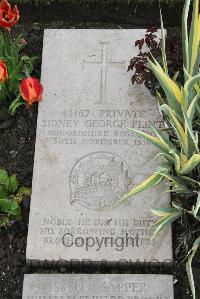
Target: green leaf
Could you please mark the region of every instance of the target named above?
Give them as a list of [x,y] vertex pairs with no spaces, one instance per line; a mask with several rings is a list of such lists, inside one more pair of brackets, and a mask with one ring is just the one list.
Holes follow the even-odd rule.
[[0,212],[3,212],[8,213],[10,210],[11,205],[11,201],[7,198],[1,198],[0,201]]
[[4,187],[0,185],[0,198],[6,198],[8,196],[8,192],[3,188]]
[[199,211],[200,207],[200,192],[198,192],[198,195],[196,204],[195,208],[193,212],[195,219]]
[[31,195],[31,188],[26,187],[22,187],[18,190],[17,195],[25,196],[24,195],[32,196]]
[[191,179],[191,178],[186,176],[182,176],[182,178],[186,181],[190,183],[188,184],[192,184],[194,188],[199,187],[200,187],[200,182],[196,181],[197,180]]
[[[192,124],[192,123],[185,112],[183,110],[183,113],[185,121],[185,128],[187,136],[188,144],[189,144],[188,149],[191,154],[192,152],[193,154],[194,150],[198,153],[199,153],[198,142],[196,139],[196,138],[193,131]],[[190,139],[192,140],[190,143]]]
[[189,73],[189,45],[188,28],[188,19],[190,4],[190,0],[186,0],[184,6],[182,20],[182,39],[183,53],[183,57],[185,70]]
[[186,193],[190,192],[191,194],[191,190],[188,189],[186,184],[185,183],[183,179],[180,178],[182,177],[176,177],[167,173],[163,172],[161,172],[157,171],[156,173],[161,175],[164,178],[170,181],[171,183],[172,181],[172,187],[173,185],[172,190],[175,192],[179,192]]
[[12,216],[20,215],[21,213],[21,208],[17,202],[7,198],[3,198],[5,199],[0,199],[0,211],[8,214],[9,215],[14,215]]
[[161,141],[167,145],[171,152],[172,148],[176,153],[177,150],[173,143],[170,141],[169,136],[169,135],[164,133],[163,131],[158,129],[151,123],[150,122],[150,126],[152,130]]
[[13,115],[17,112],[16,111],[20,106],[25,105],[25,102],[23,101],[19,101],[21,102],[16,103],[9,112],[10,112],[11,115]]
[[185,95],[187,99],[188,104],[190,104],[191,103],[193,99],[198,93],[195,88],[195,84],[196,86],[200,81],[200,75],[195,75],[197,76],[194,76],[187,80],[184,86],[184,89]]
[[147,140],[162,151],[166,153],[168,153],[170,149],[170,146],[169,148],[168,144],[163,141],[163,138],[161,139],[155,137],[149,134],[142,131],[137,130],[132,128],[128,128],[129,130],[134,132],[138,135],[141,136]]
[[182,94],[180,89],[176,83],[167,75],[165,73],[156,60],[154,64],[149,58],[148,63],[149,61],[149,66],[152,71],[158,80],[167,98],[168,102],[172,108],[176,111],[177,115],[181,115],[181,110]]
[[2,32],[0,32],[0,55],[3,55],[3,51],[4,45],[5,41],[4,43],[4,36]]
[[2,90],[2,86],[3,87],[1,84],[0,91],[0,102],[3,101],[4,101],[8,98],[7,97],[4,90]]
[[200,99],[199,95],[197,94],[194,98],[189,106],[188,110],[187,111],[187,115],[190,121],[193,122],[193,118],[196,111],[195,112],[195,108],[197,111],[197,105],[196,105],[198,100]]
[[179,211],[174,207],[171,207],[167,208],[157,208],[151,209],[152,213],[157,216],[162,217],[167,217],[172,214],[174,213],[178,213]]
[[10,79],[8,85],[9,91],[12,93],[14,93],[19,90],[19,80],[15,77],[14,77]]
[[9,108],[9,113],[12,115],[14,115],[18,107],[25,104],[24,100],[22,100],[21,95],[22,94],[18,94],[18,96],[13,101],[10,105]]
[[23,36],[22,34],[21,34],[17,36],[17,39],[16,37],[12,43],[12,48],[18,48],[21,40]]
[[163,179],[161,175],[157,174],[154,173],[147,179],[142,183],[135,187],[126,195],[115,204],[114,204],[112,208],[116,207],[117,206],[126,200],[135,195],[143,191],[160,183]]
[[9,184],[9,177],[7,171],[0,169],[0,185],[4,187],[4,188],[8,188]]
[[173,81],[176,82],[178,77],[180,73],[180,71],[177,71],[173,77]]
[[10,220],[8,216],[1,215],[0,218],[0,229],[2,227],[6,228],[9,227],[10,223]]
[[14,198],[16,201],[16,202],[20,204],[22,202],[23,198],[25,195],[30,196],[31,196],[31,189],[26,187],[21,187],[23,188],[20,188],[18,192],[14,197]]
[[171,154],[174,158],[175,169],[177,173],[179,172],[181,167],[181,163],[179,155],[177,154],[172,150],[171,152],[170,150],[170,156]]
[[10,215],[17,216],[21,214],[21,208],[19,204],[15,201],[11,201],[11,204],[10,209],[8,213]]
[[25,55],[21,57],[21,60],[24,61],[30,61],[30,57],[26,55]]
[[200,163],[200,154],[194,154],[189,160],[189,161],[182,166],[180,171],[179,172],[180,175],[183,175],[190,174],[193,169]]
[[156,158],[160,157],[160,156],[164,158],[165,160],[166,158],[166,161],[173,165],[176,164],[176,160],[174,159],[173,158],[170,152],[169,154],[163,153],[158,153],[156,156]]
[[17,190],[19,186],[19,183],[17,179],[16,175],[13,175],[9,177],[9,186],[8,188],[11,193],[15,193]]
[[189,72],[191,76],[193,76],[198,72],[199,66],[199,56],[198,58],[199,53],[200,33],[200,26],[199,7],[199,2],[200,1],[197,0],[193,1],[193,14],[191,27],[189,41],[189,61],[190,65]]
[[193,299],[196,299],[196,295],[194,279],[193,275],[192,266],[193,259],[196,253],[199,248],[200,244],[200,237],[198,238],[197,238],[193,245],[193,246],[188,255],[188,260],[186,264],[186,268],[189,281],[192,293]]
[[188,140],[186,135],[184,129],[178,119],[177,115],[173,109],[171,108],[166,104],[165,104],[160,107],[161,111],[168,117],[169,121],[174,129],[175,132],[182,148],[182,149],[186,156],[188,155]]
[[[153,225],[152,229],[156,229],[155,230],[154,234],[152,238],[153,238],[158,234],[165,229],[173,222],[182,216],[182,212],[181,211],[176,209],[176,208],[168,208],[166,209],[152,209],[152,212],[156,215],[160,214],[161,215],[166,215],[163,217]],[[160,212],[158,211],[160,210]],[[171,209],[171,213],[170,211]]]
[[161,38],[162,36],[161,40],[162,44],[161,50],[162,48],[162,55],[163,67],[166,74],[168,75],[168,69],[167,62],[166,51],[165,38],[165,34],[162,15],[161,9],[160,11],[161,27]]

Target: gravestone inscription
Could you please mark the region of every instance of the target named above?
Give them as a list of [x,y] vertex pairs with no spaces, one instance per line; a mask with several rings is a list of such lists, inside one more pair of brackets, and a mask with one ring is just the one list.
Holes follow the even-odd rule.
[[172,260],[171,230],[167,230],[162,237],[152,240],[153,232],[151,228],[156,219],[150,212],[151,207],[167,206],[169,202],[169,195],[165,192],[166,186],[162,185],[138,195],[124,204],[112,209],[113,205],[132,188],[144,180],[155,168],[154,156],[156,152],[152,145],[126,129],[131,127],[150,132],[150,121],[158,127],[162,127],[162,120],[158,111],[156,100],[142,87],[133,87],[130,80],[131,74],[127,73],[127,69],[130,59],[138,54],[133,42],[140,38],[145,30],[45,30],[42,67],[42,81],[45,87],[44,100],[39,106],[31,207],[27,251],[27,261],[67,261],[76,259],[80,260],[87,259],[94,261],[106,260],[112,262],[123,260],[130,262],[159,261]]
[[168,275],[144,275],[136,274],[129,275],[123,274],[105,275],[98,274],[94,275],[76,274],[32,274],[28,275],[25,275],[22,299],[156,299],[174,299],[173,290],[173,277]]

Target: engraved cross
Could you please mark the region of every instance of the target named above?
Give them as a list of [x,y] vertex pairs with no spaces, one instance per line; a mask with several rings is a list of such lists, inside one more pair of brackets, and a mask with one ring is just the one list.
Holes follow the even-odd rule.
[[84,68],[85,64],[96,64],[100,66],[101,72],[100,92],[100,99],[98,103],[102,103],[106,98],[106,93],[107,75],[107,71],[109,66],[114,65],[123,67],[125,70],[125,65],[126,61],[118,61],[108,60],[108,47],[107,49],[108,42],[100,42],[101,46],[101,61],[89,61],[83,60],[83,66]]

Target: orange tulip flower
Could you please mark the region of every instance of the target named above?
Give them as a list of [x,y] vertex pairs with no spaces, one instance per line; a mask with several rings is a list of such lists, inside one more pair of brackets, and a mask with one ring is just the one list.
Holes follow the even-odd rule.
[[5,64],[1,59],[0,62],[0,83],[2,83],[6,81],[8,77],[8,73],[7,68]]
[[18,9],[16,5],[12,8],[11,7],[7,0],[2,0],[0,3],[0,26],[8,30],[16,24],[19,19],[20,18]]
[[43,88],[42,84],[36,79],[32,77],[30,77],[25,79],[21,82],[20,87],[21,94],[24,100],[28,102],[29,105],[31,105],[35,102],[39,102],[42,100]]

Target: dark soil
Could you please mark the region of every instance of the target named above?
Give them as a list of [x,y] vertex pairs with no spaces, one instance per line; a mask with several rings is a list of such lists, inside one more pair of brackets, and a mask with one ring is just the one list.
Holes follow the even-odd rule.
[[[27,267],[25,257],[28,223],[29,207],[30,199],[26,198],[23,203],[23,222],[14,224],[8,231],[4,230],[0,231],[0,299],[16,299],[21,298],[22,291],[23,275],[27,273],[67,273],[68,269],[61,267],[55,270]],[[26,110],[25,108],[21,108],[15,117],[13,125],[9,128],[0,130],[0,168],[5,168],[12,174],[16,174],[23,185],[31,187],[33,166],[35,138],[37,114],[37,107],[35,106],[30,110]],[[146,18],[152,15],[148,13],[145,20],[140,17],[140,23],[135,21],[128,23],[126,20],[120,23],[106,20],[105,22],[94,20],[88,16],[88,20],[75,22],[72,17],[68,22],[59,21],[53,22],[44,21],[31,24],[30,19],[27,18],[27,22],[17,27],[16,32],[23,32],[29,44],[27,54],[35,54],[40,57],[36,69],[36,75],[40,74],[41,57],[43,33],[43,28],[127,28],[151,25],[158,21],[154,22]],[[189,288],[185,271],[184,266],[180,266],[178,269],[172,268],[167,270],[155,268],[143,270],[147,273],[165,273],[174,274],[175,290],[175,299],[187,299],[192,297],[189,294]],[[200,279],[199,258],[194,264],[194,269],[197,288],[197,294],[200,294]],[[176,240],[180,233],[180,227],[178,223],[174,226],[174,248],[177,244]],[[137,273],[139,269],[133,268],[128,270],[131,273]],[[98,271],[108,272],[110,269],[98,269]],[[154,17],[158,18],[157,11]],[[177,16],[180,18],[180,11]]]
[[[111,1],[101,1],[97,0],[87,1],[68,1],[64,3],[59,2],[55,2],[49,5],[47,3],[42,5],[35,4],[36,1],[32,0],[32,4],[27,4],[21,5],[21,13],[22,17],[25,22],[56,22],[61,20],[65,22],[73,21],[75,24],[81,21],[87,24],[86,22],[103,23],[127,24],[138,27],[145,26],[149,24],[160,25],[160,14],[159,5],[149,5],[149,0],[146,0],[146,5],[135,3],[134,5],[132,0],[126,2],[118,0],[114,3]],[[162,9],[164,17],[165,26],[174,26],[180,23],[181,18],[180,18],[183,6],[183,3],[172,6],[168,4],[162,4]]]

